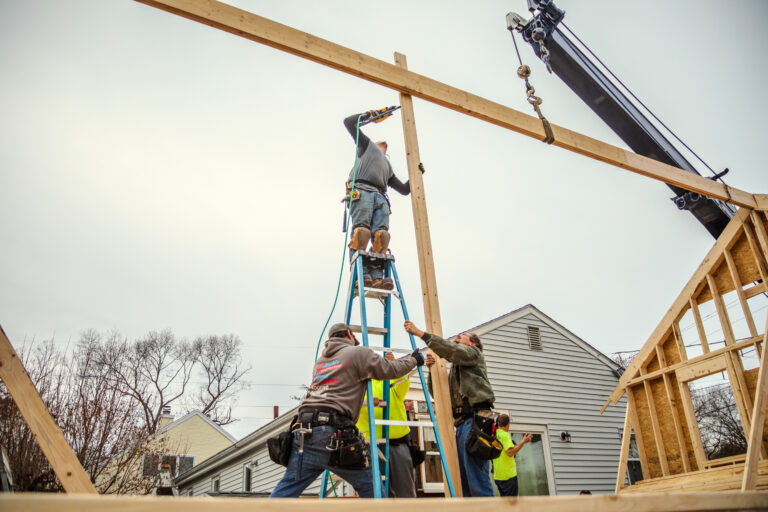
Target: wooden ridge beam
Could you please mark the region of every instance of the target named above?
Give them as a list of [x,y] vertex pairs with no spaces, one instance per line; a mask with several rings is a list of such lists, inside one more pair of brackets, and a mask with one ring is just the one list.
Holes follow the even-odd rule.
[[[136,0],[143,3],[312,61],[424,100],[540,140],[546,139],[541,121],[535,117],[353,50],[215,0]],[[743,207],[756,208],[758,204],[755,196],[749,193],[620,148],[553,124],[555,139],[554,145],[644,176]]]

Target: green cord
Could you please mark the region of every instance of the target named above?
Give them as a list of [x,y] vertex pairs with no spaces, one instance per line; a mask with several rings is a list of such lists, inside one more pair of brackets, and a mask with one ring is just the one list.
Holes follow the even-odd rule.
[[338,498],[338,495],[336,490],[335,485],[332,479],[332,477],[329,477],[330,483],[331,481],[332,488],[334,495],[334,497]]
[[[326,329],[335,310],[337,303],[342,280],[345,257],[346,257],[347,239],[350,230],[349,221],[347,224],[348,228],[345,235],[340,270],[335,297],[332,308],[319,337],[316,349],[315,360],[317,360],[320,346]],[[350,212],[352,199],[355,189],[356,174],[357,170],[358,158],[359,128],[362,114],[358,116],[356,129],[355,148],[355,159],[352,184],[350,192]]]

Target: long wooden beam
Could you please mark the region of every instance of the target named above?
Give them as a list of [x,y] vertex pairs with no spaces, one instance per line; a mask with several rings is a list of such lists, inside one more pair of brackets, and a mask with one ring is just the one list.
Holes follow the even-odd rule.
[[96,490],[65,438],[62,432],[54,421],[18,356],[2,328],[0,326],[0,377],[14,400],[22,415],[59,480],[67,493],[82,493],[97,494]]
[[[422,174],[419,167],[421,161],[415,124],[415,115],[411,96],[400,92],[400,102],[408,168],[415,233],[421,280],[423,301],[427,331],[442,336],[442,329],[430,232]],[[438,427],[454,490],[456,497],[463,497],[458,459],[446,361],[433,353],[437,362],[430,367]],[[394,56],[397,65],[403,69],[407,69],[407,60],[405,55],[396,52]],[[445,496],[450,496],[446,478],[444,473]]]
[[757,381],[755,391],[755,399],[752,414],[752,423],[749,430],[747,450],[742,487],[742,491],[750,491],[756,488],[758,462],[763,446],[763,432],[766,413],[766,405],[768,401],[768,349],[768,319],[767,317],[764,338],[764,349],[761,355]]
[[[240,9],[214,0],[137,0],[137,1],[260,43],[425,100],[537,139],[544,140],[545,135],[540,119],[421,75]],[[743,207],[757,208],[757,199],[751,194],[603,142],[556,125],[552,125],[555,138],[554,145],[633,172],[713,198],[721,199]]]
[[266,499],[234,497],[220,498],[110,495],[96,496],[53,494],[25,494],[0,493],[0,510],[32,512],[225,512],[251,512],[255,510],[266,512],[357,512],[361,507],[371,512],[442,512],[449,509],[453,512],[556,512],[575,510],[595,512],[681,512],[750,511],[765,510],[768,505],[768,493],[760,491],[745,492],[727,491],[696,493],[657,493],[609,495],[502,498],[432,499],[365,500],[349,499]]

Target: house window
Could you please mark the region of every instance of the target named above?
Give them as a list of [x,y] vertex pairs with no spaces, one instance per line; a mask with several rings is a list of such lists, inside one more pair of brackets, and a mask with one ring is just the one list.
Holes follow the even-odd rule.
[[[625,485],[632,485],[637,482],[643,480],[643,476],[639,453],[636,442],[635,434],[631,433],[627,463],[626,476]],[[621,442],[623,436],[623,432],[619,428],[619,438]]]
[[251,492],[252,486],[251,488],[252,482],[252,471],[251,469],[247,464],[244,468],[244,491],[247,492]]
[[212,488],[212,493],[219,493],[220,489],[220,475],[218,475],[212,478],[212,483],[211,490]]
[[528,326],[527,331],[528,336],[529,346],[532,350],[542,350],[542,345],[540,333],[540,329],[538,327]]
[[167,465],[170,469],[171,476],[174,478],[180,474],[192,468],[194,464],[194,456],[162,454],[144,454],[142,468],[142,473],[144,477],[152,477],[157,476],[164,465]]

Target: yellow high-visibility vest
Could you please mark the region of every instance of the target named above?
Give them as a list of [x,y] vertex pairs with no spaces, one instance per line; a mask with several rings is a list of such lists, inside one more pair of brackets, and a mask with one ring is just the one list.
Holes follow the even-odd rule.
[[[390,398],[389,402],[390,410],[390,419],[403,421],[408,420],[404,402],[406,394],[410,386],[410,377],[400,381],[391,381],[390,392]],[[367,395],[363,400],[363,404],[357,424],[358,429],[363,434],[366,439],[369,438],[369,428],[367,402]],[[409,426],[398,426],[389,427],[390,439],[398,439],[407,435],[410,431]],[[384,385],[383,381],[377,380],[371,380],[374,397],[383,399],[383,391]],[[375,419],[383,419],[383,407],[374,407]],[[376,432],[377,439],[382,439],[383,434],[381,425],[376,425]]]

